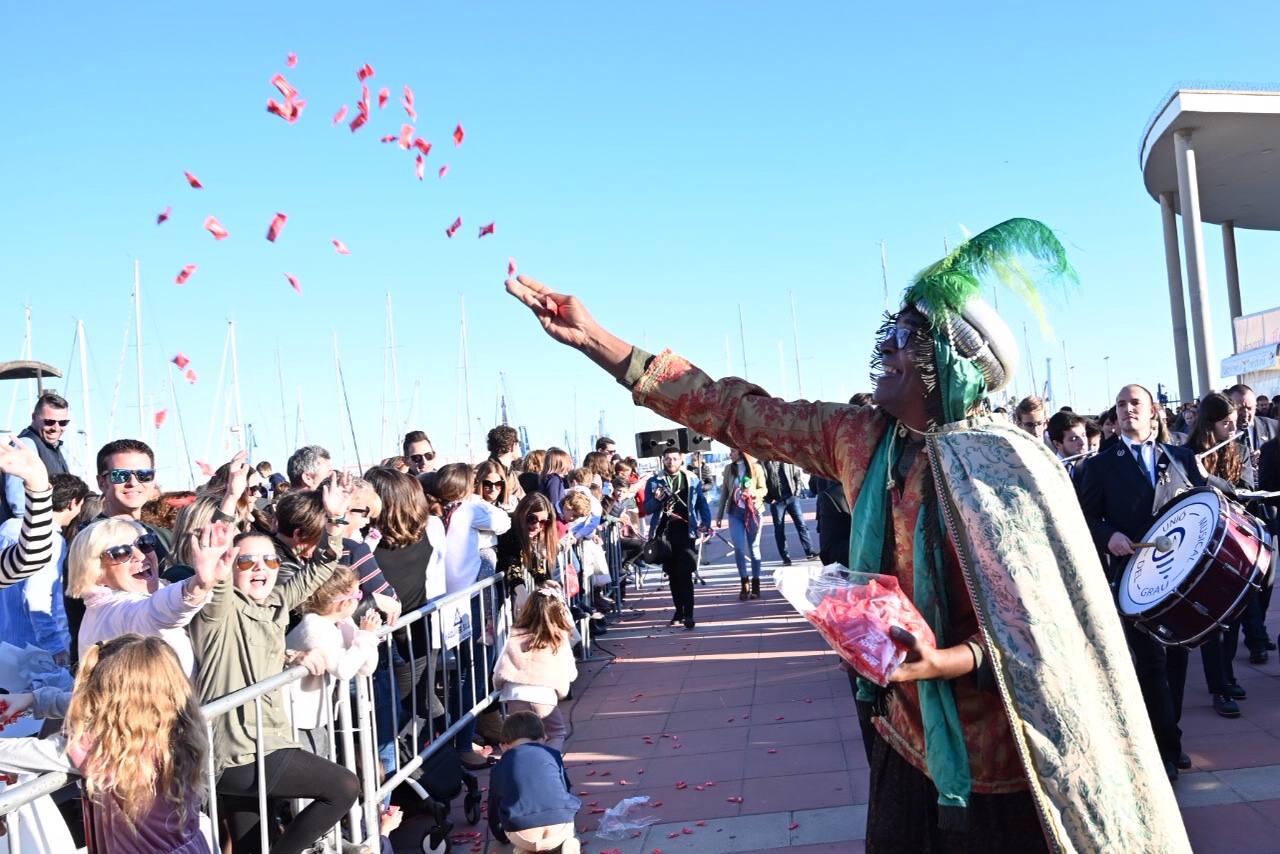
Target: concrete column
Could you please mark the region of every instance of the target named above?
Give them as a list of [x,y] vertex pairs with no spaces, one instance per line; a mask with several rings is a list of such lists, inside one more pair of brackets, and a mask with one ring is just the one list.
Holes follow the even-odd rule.
[[[1196,399],[1192,379],[1181,261],[1178,244],[1177,225],[1172,192],[1162,192],[1159,197],[1163,227],[1163,233],[1172,325],[1172,331],[1180,402]],[[1108,389],[1109,395],[1115,390]]]
[[[1236,244],[1234,232],[1234,223],[1231,219],[1222,224],[1222,233],[1230,316],[1232,320],[1243,315],[1240,291]],[[1234,322],[1232,326],[1233,348],[1239,344],[1236,340]]]
[[1202,227],[1198,194],[1198,182],[1194,149],[1191,145],[1192,130],[1185,129],[1174,132],[1175,155],[1178,178],[1180,207],[1183,220],[1183,234],[1191,312],[1192,332],[1196,349],[1197,394],[1202,395],[1213,389],[1217,370],[1215,363]]

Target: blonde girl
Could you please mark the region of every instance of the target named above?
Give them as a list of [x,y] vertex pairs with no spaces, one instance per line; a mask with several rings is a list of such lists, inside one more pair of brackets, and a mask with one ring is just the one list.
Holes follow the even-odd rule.
[[567,731],[558,703],[567,696],[577,671],[570,641],[573,630],[571,618],[559,586],[553,582],[547,582],[531,595],[515,622],[493,674],[493,685],[500,690],[500,699],[506,702],[508,712],[531,711],[542,719],[547,734],[546,745],[562,752]]
[[203,720],[193,694],[191,683],[170,646],[161,638],[127,634],[82,648],[79,670],[64,725],[68,757],[83,777],[91,814],[87,827],[91,837],[91,850],[105,854],[147,851],[156,854],[208,854],[210,849],[199,825],[200,805],[204,796],[208,747]]

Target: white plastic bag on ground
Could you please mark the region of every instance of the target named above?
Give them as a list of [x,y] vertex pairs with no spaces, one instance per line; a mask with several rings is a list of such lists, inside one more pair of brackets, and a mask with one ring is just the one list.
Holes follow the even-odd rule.
[[650,800],[648,796],[637,796],[624,799],[600,816],[599,827],[595,834],[596,838],[613,840],[620,839],[659,821],[659,817],[651,813],[645,813],[644,808]]

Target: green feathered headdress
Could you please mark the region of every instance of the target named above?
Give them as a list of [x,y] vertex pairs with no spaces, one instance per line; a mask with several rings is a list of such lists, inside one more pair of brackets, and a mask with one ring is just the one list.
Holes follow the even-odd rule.
[[993,275],[1007,288],[1026,302],[1046,330],[1047,322],[1036,282],[1019,260],[1020,255],[1040,262],[1042,279],[1076,281],[1076,273],[1067,259],[1065,249],[1051,229],[1035,219],[1014,218],[994,226],[966,240],[943,258],[918,273],[904,295],[904,304],[918,306],[928,315],[936,327],[945,327],[947,321],[962,313],[969,300],[981,295],[983,278]]

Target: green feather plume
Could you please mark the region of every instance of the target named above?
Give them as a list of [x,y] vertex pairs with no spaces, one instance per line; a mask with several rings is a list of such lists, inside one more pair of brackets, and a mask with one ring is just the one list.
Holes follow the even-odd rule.
[[983,278],[993,275],[1000,283],[1027,303],[1047,332],[1048,326],[1036,281],[1019,260],[1021,255],[1038,262],[1043,278],[1076,282],[1076,274],[1066,256],[1065,249],[1049,227],[1033,218],[1014,218],[994,226],[966,240],[943,258],[918,273],[904,296],[904,305],[921,304],[935,323],[961,312],[968,301],[981,293]]

